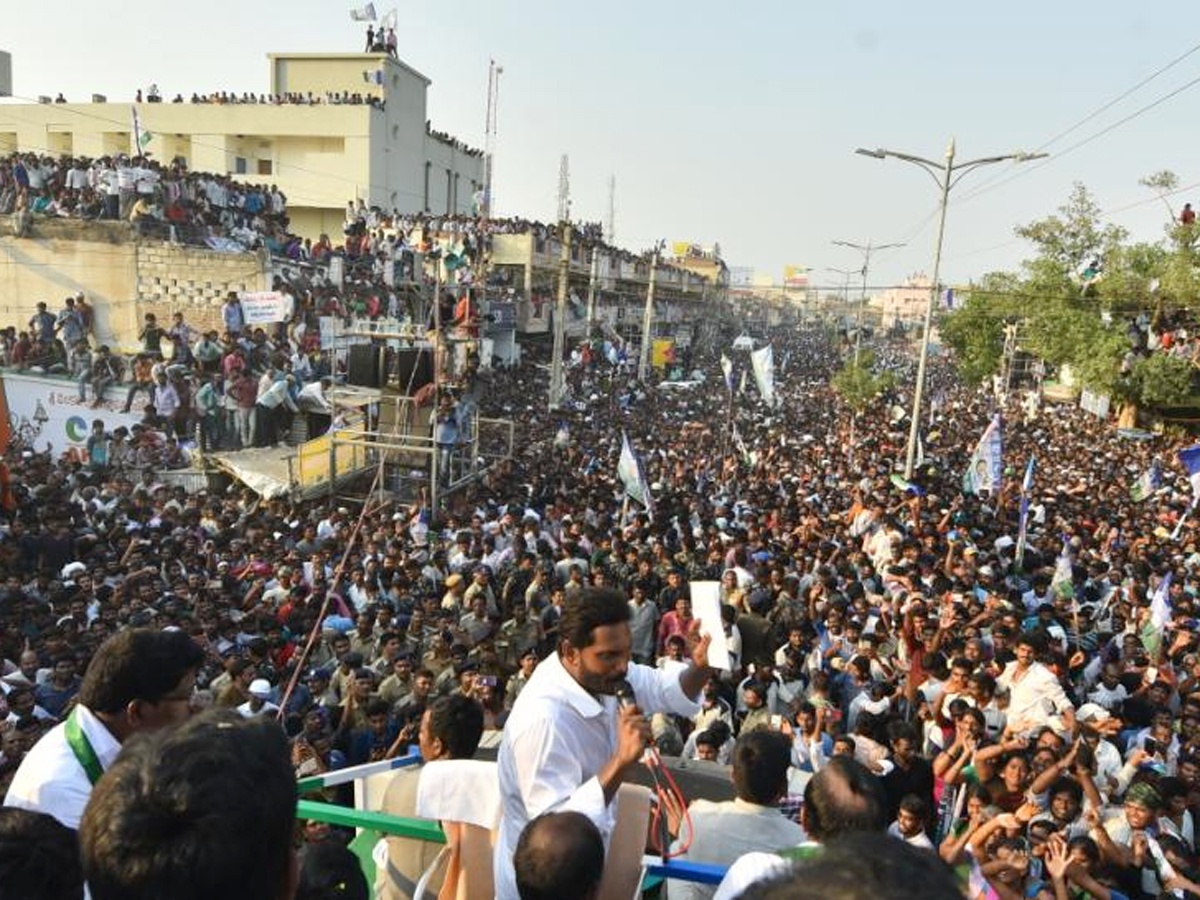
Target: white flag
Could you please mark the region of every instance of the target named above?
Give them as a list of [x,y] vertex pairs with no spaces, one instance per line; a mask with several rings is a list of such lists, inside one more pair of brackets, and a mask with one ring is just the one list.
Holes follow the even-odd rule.
[[137,155],[142,155],[152,136],[150,132],[144,129],[141,123],[139,113],[137,107],[131,107],[132,113],[132,125]]
[[353,8],[349,11],[352,21],[376,21],[377,15],[373,3],[369,3],[361,8]]
[[653,513],[653,500],[641,464],[627,437],[623,432],[621,453],[618,464],[618,475],[623,484],[626,495],[648,509]]
[[769,344],[752,352],[751,357],[752,368],[759,391],[765,402],[770,406],[775,406],[776,398],[774,383],[774,363],[772,346]]
[[394,8],[387,12],[380,22],[380,29],[386,29],[390,28],[395,29],[398,25],[398,12],[396,8]]
[[728,357],[722,354],[720,358],[720,363],[727,388],[732,394],[734,388],[733,373],[733,363]]

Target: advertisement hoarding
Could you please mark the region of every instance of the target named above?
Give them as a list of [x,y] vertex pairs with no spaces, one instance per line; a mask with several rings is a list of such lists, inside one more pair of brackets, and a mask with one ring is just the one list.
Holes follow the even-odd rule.
[[[92,390],[87,401],[80,401],[76,383],[69,379],[6,372],[2,380],[9,436],[21,438],[39,452],[52,448],[56,452],[66,449],[84,449],[93,419],[101,419],[108,433],[120,426],[130,427],[142,419],[140,412],[122,413],[126,388],[117,385],[109,386],[106,399],[99,407],[92,408]],[[142,408],[148,400],[143,392],[137,399],[135,410]]]
[[808,267],[801,265],[785,265],[783,272],[783,283],[785,287],[794,288],[807,288],[809,285],[809,271]]

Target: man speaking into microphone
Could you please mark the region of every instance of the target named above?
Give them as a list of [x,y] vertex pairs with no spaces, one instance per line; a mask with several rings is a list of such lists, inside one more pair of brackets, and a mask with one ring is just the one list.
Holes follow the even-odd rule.
[[[619,590],[589,587],[566,601],[559,622],[558,650],[540,663],[518,697],[505,726],[498,762],[503,811],[495,862],[496,900],[519,900],[512,857],[526,822],[547,811],[575,810],[591,818],[607,841],[613,828],[612,799],[651,739],[647,715],[664,711],[689,717],[699,710],[697,699],[708,677],[708,636],[699,635],[697,620],[689,634],[690,661],[686,668],[664,671],[631,662],[632,645],[629,602]],[[637,705],[619,704],[615,693],[627,681],[632,688]]]

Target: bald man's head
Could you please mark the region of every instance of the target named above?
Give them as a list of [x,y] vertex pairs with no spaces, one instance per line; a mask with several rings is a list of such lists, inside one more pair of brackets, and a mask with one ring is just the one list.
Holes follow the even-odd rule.
[[604,866],[604,848],[602,836],[590,819],[577,812],[545,813],[530,821],[522,832],[514,856],[514,865],[520,900],[559,900],[566,897],[593,900],[597,897]]
[[802,815],[804,828],[814,840],[825,842],[848,833],[883,831],[887,825],[886,815],[887,803],[881,784],[867,769],[851,757],[835,756],[806,785]]

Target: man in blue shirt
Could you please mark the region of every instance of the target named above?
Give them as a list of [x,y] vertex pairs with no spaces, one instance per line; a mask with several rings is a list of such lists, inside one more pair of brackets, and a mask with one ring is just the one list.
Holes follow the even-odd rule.
[[37,311],[30,320],[29,325],[36,339],[45,342],[53,342],[55,333],[56,321],[54,316],[48,312],[46,302],[38,302]]

